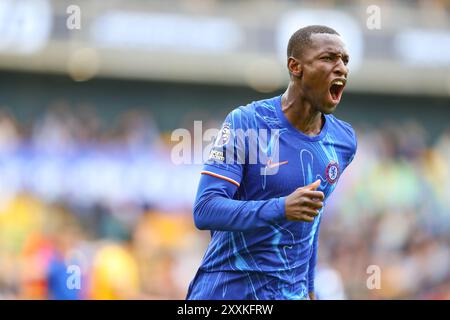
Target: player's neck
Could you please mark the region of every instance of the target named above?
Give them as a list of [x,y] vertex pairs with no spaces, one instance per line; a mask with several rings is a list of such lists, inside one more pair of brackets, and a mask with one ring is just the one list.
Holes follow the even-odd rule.
[[282,97],[281,106],[282,111],[290,123],[296,128],[307,135],[313,136],[319,134],[323,126],[322,113],[315,108],[313,106],[310,102],[305,99],[303,94],[300,89],[291,82]]

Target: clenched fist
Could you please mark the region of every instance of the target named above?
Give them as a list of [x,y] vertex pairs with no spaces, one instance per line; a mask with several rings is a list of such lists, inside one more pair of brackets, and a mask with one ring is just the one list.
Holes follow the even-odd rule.
[[303,187],[297,189],[285,198],[285,210],[287,219],[293,221],[298,221],[313,222],[315,217],[319,214],[319,210],[323,207],[324,193],[316,190],[320,185],[320,180],[318,179],[313,183]]

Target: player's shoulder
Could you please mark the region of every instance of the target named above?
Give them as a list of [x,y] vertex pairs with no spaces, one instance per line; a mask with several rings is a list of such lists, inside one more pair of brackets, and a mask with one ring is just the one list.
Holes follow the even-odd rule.
[[276,112],[275,105],[277,97],[272,98],[264,99],[251,102],[245,105],[239,106],[234,109],[230,111],[227,117],[229,121],[233,121],[233,124],[237,122],[243,127],[245,126],[250,127],[254,125],[257,121],[257,119],[264,119],[268,117],[276,117]]
[[276,105],[277,101],[275,100],[280,97],[271,98],[253,101],[245,105],[237,107],[231,111],[228,115],[228,117],[245,121],[254,120],[258,118],[276,117]]
[[357,140],[356,133],[354,129],[351,124],[334,116],[335,115],[329,114],[331,115],[326,115],[330,122],[330,125],[335,132],[339,137],[341,141],[343,141],[341,140],[347,141],[352,145],[353,149],[356,149],[357,145]]

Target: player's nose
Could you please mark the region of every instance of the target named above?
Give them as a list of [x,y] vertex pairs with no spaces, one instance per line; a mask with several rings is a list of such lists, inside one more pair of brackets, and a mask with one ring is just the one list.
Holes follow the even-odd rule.
[[344,77],[346,78],[348,74],[348,68],[344,63],[342,59],[339,59],[338,62],[333,70],[336,75],[340,77]]

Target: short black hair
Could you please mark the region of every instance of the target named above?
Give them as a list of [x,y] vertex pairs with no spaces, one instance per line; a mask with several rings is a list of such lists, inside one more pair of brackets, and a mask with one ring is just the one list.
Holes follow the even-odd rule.
[[311,34],[333,34],[340,35],[335,30],[329,27],[321,25],[311,25],[306,27],[305,27],[298,30],[291,36],[288,43],[287,52],[287,57],[293,56],[294,57],[299,57],[302,53],[303,49],[311,43]]

